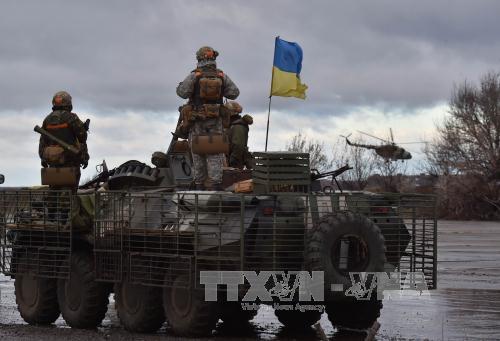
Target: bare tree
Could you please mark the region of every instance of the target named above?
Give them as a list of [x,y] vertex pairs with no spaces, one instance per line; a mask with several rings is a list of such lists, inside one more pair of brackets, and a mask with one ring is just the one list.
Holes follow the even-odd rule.
[[311,169],[316,169],[320,171],[320,172],[328,170],[333,167],[333,162],[328,156],[325,151],[325,144],[315,140],[309,140],[306,135],[304,135],[300,132],[294,136],[286,146],[287,151],[310,153],[310,165]]
[[385,160],[381,158],[377,158],[375,164],[375,169],[379,175],[377,178],[378,185],[382,191],[389,192],[401,192],[403,183],[407,170],[408,163],[404,161],[391,161]]
[[500,216],[500,189],[495,179],[500,170],[500,73],[488,73],[481,78],[479,86],[465,82],[455,88],[450,102],[448,116],[438,128],[438,138],[425,149],[429,171],[441,176],[440,189],[444,197],[443,203],[452,215],[456,217],[473,218],[488,218]]
[[[366,187],[369,177],[372,173],[375,167],[375,163],[376,157],[373,151],[363,148],[348,146],[343,138],[339,138],[333,148],[333,162],[337,168],[346,164],[349,164],[353,169],[342,174],[339,179],[343,182],[345,188],[352,190],[362,190]],[[362,144],[366,142],[361,138],[352,141],[355,143]]]

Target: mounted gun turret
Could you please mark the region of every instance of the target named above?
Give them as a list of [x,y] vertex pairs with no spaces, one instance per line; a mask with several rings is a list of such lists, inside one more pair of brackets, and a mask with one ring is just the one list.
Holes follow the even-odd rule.
[[342,189],[336,178],[345,172],[353,168],[347,164],[337,169],[332,171],[321,173],[316,169],[311,169],[311,191],[316,192],[322,191],[322,187],[319,180],[327,177],[331,177],[331,181],[333,186],[333,181],[342,193]]

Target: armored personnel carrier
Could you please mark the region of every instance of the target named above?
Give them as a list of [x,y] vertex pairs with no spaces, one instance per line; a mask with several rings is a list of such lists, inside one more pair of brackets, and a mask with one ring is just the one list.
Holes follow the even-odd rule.
[[185,142],[174,139],[167,153],[154,153],[151,166],[132,160],[110,171],[103,165],[100,175],[84,186],[77,196],[37,190],[9,191],[0,192],[0,225],[3,272],[15,278],[16,299],[21,316],[30,324],[51,324],[61,313],[68,325],[77,328],[92,328],[100,324],[107,309],[109,293],[114,292],[118,316],[125,329],[136,332],[155,332],[166,321],[175,335],[210,335],[219,321],[232,326],[241,326],[253,318],[261,304],[273,305],[278,320],[288,328],[301,329],[308,328],[317,322],[324,310],[333,325],[339,328],[365,329],[371,326],[380,315],[381,297],[376,295],[376,280],[358,277],[368,273],[421,273],[430,289],[436,286],[436,237],[435,200],[433,196],[336,191],[327,194],[315,191],[315,176],[311,176],[308,154],[280,152],[254,153],[253,188],[245,193],[226,191],[191,191],[191,161]]

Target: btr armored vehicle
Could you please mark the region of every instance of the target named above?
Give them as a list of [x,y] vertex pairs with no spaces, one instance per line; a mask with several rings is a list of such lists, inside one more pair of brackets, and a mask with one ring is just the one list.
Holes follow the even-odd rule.
[[109,293],[114,292],[118,316],[125,329],[136,332],[155,332],[166,322],[175,335],[210,335],[220,320],[232,326],[241,326],[253,318],[260,304],[272,305],[278,319],[286,328],[304,329],[316,324],[324,310],[333,325],[339,328],[365,329],[371,326],[381,313],[381,296],[377,294],[377,279],[394,277],[379,275],[396,272],[402,275],[396,282],[405,280],[405,274],[420,273],[430,290],[436,286],[436,238],[435,199],[431,196],[408,194],[380,194],[361,192],[333,191],[328,194],[316,191],[317,176],[311,176],[308,154],[284,152],[254,153],[254,170],[239,178],[250,179],[251,186],[243,190],[236,184],[223,191],[197,191],[191,189],[191,160],[184,141],[173,140],[168,153],[153,153],[152,166],[136,161],[130,161],[112,170],[103,167],[96,179],[83,186],[77,194],[39,189],[0,192],[0,226],[2,271],[15,279],[16,300],[22,317],[30,324],[51,324],[61,314],[69,326],[76,328],[94,328],[100,324],[107,310]]

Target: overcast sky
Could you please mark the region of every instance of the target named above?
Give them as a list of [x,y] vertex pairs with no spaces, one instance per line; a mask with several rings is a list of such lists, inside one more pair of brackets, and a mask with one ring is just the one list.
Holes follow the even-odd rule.
[[148,162],[153,151],[166,149],[177,118],[177,107],[184,102],[175,95],[175,87],[195,66],[195,52],[200,46],[210,45],[219,51],[218,66],[226,72],[241,89],[239,100],[246,112],[254,115],[255,123],[251,131],[250,146],[252,150],[263,150],[275,35],[299,43],[304,51],[301,79],[309,86],[306,100],[273,97],[270,144],[272,149],[282,149],[289,138],[299,131],[332,145],[340,134],[361,129],[374,134],[387,135],[388,128],[392,127],[398,140],[424,140],[432,137],[435,123],[442,120],[454,84],[467,80],[475,81],[487,71],[500,71],[499,1],[168,1],[3,1],[0,6],[0,171],[6,175],[6,185],[38,184],[39,180],[38,137],[32,130],[50,111],[50,100],[56,91],[64,89],[72,94],[75,112],[83,119],[92,118],[89,146],[92,162],[83,177],[93,175],[95,165],[105,157],[111,167],[132,158]]

